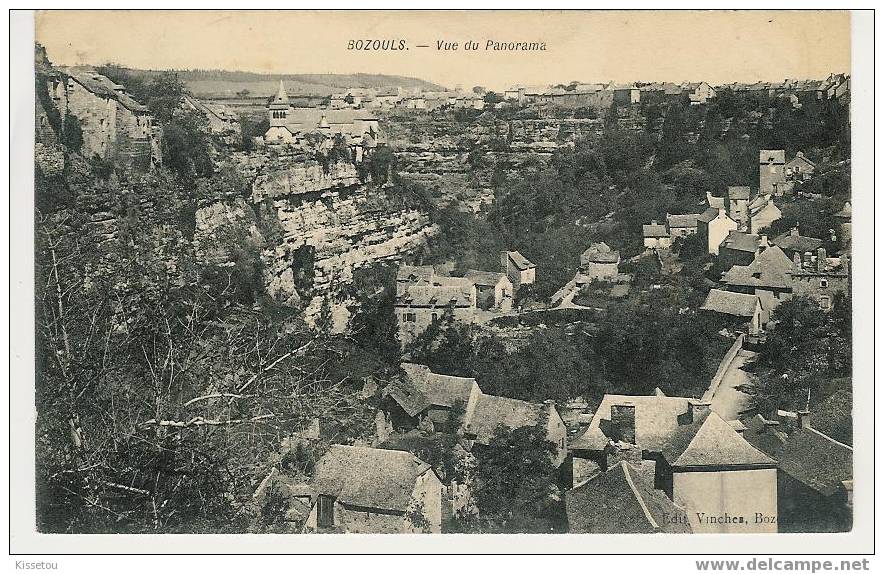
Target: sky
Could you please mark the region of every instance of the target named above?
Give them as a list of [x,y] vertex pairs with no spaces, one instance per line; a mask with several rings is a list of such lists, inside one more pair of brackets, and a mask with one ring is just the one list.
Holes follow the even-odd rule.
[[[161,69],[218,69],[276,73],[380,73],[417,77],[450,87],[479,85],[497,90],[516,84],[539,85],[586,81],[705,81],[717,83],[783,80],[787,78],[823,78],[832,72],[850,72],[850,17],[847,11],[329,11],[120,11],[43,11],[36,15],[36,37],[47,49],[50,60],[57,65],[98,64],[113,62],[136,68]],[[394,51],[348,50],[349,40],[404,40],[409,49]],[[530,52],[485,50],[488,40],[503,42],[544,42],[547,50]],[[457,51],[437,51],[437,41],[460,43]],[[477,41],[480,49],[465,51],[464,42]]]

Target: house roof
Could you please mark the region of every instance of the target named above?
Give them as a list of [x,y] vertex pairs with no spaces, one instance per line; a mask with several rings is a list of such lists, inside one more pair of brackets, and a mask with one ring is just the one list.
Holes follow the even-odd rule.
[[650,224],[645,224],[642,226],[643,236],[646,238],[667,237],[670,235],[667,231],[665,226],[661,224],[652,223]]
[[[726,209],[726,201],[724,197],[714,196],[708,191],[706,195],[707,199],[707,202],[711,208],[717,209]],[[717,210],[715,214],[717,216]]]
[[397,290],[396,304],[403,306],[427,306],[444,307],[452,305],[456,307],[471,307],[473,303],[474,286],[469,281],[462,278],[456,278],[465,281],[465,285],[442,285],[420,284],[399,284]]
[[749,234],[735,230],[731,230],[720,247],[727,248],[738,251],[750,252],[754,252],[758,249],[760,236],[753,234]]
[[755,256],[754,260],[748,265],[744,266],[736,265],[724,273],[721,282],[730,285],[761,287],[772,287],[786,289],[791,286],[789,275],[793,268],[792,262],[779,246],[774,245],[765,249]]
[[431,406],[431,401],[417,388],[407,380],[394,380],[383,391],[384,395],[392,399],[411,417],[415,416]]
[[774,460],[750,444],[729,424],[713,411],[707,409],[702,415],[697,415],[691,423],[680,427],[672,434],[663,449],[663,455],[670,466],[675,467],[768,465],[772,467],[776,464]]
[[607,445],[610,439],[608,434],[611,430],[611,407],[615,405],[635,405],[635,443],[646,450],[659,451],[669,435],[678,425],[678,417],[687,412],[690,399],[681,397],[671,397],[654,395],[642,396],[606,394],[597,408],[589,426],[583,434],[570,441],[570,448],[576,450],[601,450]]
[[397,272],[397,281],[402,282],[414,282],[423,281],[428,282],[431,280],[435,273],[434,267],[429,265],[419,266],[401,265]]
[[526,258],[518,251],[508,251],[507,254],[509,258],[513,263],[520,271],[536,267],[534,264]]
[[804,163],[815,168],[816,164],[808,158],[800,151],[788,162],[788,164],[799,163]]
[[835,217],[839,217],[843,218],[850,219],[852,214],[852,208],[850,202],[846,202],[840,211],[834,214]]
[[750,194],[750,190],[749,186],[728,186],[728,199],[744,199],[748,200]]
[[843,389],[834,393],[813,407],[811,418],[813,428],[846,444],[851,444],[852,426],[852,392],[848,389]]
[[707,296],[706,300],[701,308],[703,310],[712,311],[731,315],[739,317],[752,317],[755,313],[757,302],[757,297],[753,294],[736,293],[717,289],[712,289]]
[[822,240],[815,238],[800,235],[794,230],[783,234],[774,239],[773,243],[783,249],[803,253],[810,251],[813,252],[824,244]]
[[759,150],[759,163],[768,163],[785,164],[785,150]]
[[743,433],[743,438],[757,449],[763,452],[774,459],[778,459],[782,448],[786,440],[786,434],[779,430],[779,424],[774,421],[769,421],[759,414],[743,422],[746,428]]
[[399,366],[405,374],[405,383],[424,397],[428,405],[452,408],[458,401],[465,407],[474,388],[478,391],[478,386],[474,378],[460,377],[433,373],[428,366],[411,363],[403,363]]
[[121,105],[134,112],[148,112],[149,109],[135,100],[123,91],[124,87],[114,82],[105,76],[94,72],[80,72],[71,74],[71,78],[73,79],[91,93],[104,97],[117,100]]
[[512,430],[523,427],[535,425],[538,421],[543,405],[528,402],[510,398],[483,394],[479,396],[472,415],[465,425],[465,432],[476,436],[476,441],[482,444],[488,444],[499,426]]
[[[697,221],[699,222],[708,223],[717,218],[719,214],[719,208],[713,207],[715,206],[711,206],[702,213],[697,216]],[[721,208],[723,210],[723,204]]]
[[316,463],[314,486],[317,494],[335,496],[339,502],[350,505],[400,512],[405,512],[410,504],[416,480],[426,472],[433,472],[429,464],[405,451],[335,445]]
[[606,533],[610,534],[629,533],[691,533],[687,520],[672,520],[678,516],[685,517],[685,511],[674,503],[661,491],[656,489],[629,463],[621,461],[607,471],[596,476],[585,483],[565,493],[565,501],[569,533]]
[[697,221],[700,214],[687,214],[681,215],[675,214],[667,215],[667,223],[670,228],[693,228],[697,226]]
[[614,250],[604,242],[599,243],[593,243],[589,248],[585,250],[581,256],[581,262],[606,263],[618,263],[620,259],[618,251]]
[[852,448],[833,439],[813,428],[799,428],[790,435],[783,446],[779,458],[781,470],[812,489],[826,496],[832,495],[840,489],[843,481],[852,480]]
[[493,272],[477,270],[469,270],[464,274],[464,278],[476,285],[487,287],[495,287],[500,281],[504,280],[508,281],[508,276],[504,273]]

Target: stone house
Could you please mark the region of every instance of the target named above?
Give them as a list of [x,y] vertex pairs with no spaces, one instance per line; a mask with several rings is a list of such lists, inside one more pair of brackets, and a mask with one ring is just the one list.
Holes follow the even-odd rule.
[[672,239],[664,224],[659,224],[656,220],[652,220],[650,224],[646,224],[642,225],[643,242],[645,249],[665,249],[671,247],[672,243]]
[[386,418],[386,423],[395,431],[414,429],[422,425],[442,432],[456,432],[465,419],[473,414],[466,409],[474,409],[478,397],[481,393],[475,379],[433,373],[428,366],[403,362],[400,366],[402,373],[401,378],[392,382],[382,392],[383,400],[382,409]]
[[804,181],[811,178],[816,168],[816,164],[805,156],[803,152],[798,151],[793,159],[785,164],[785,175],[787,179],[797,181]]
[[718,251],[719,259],[722,269],[726,271],[735,265],[749,265],[754,259],[756,254],[769,245],[766,236],[762,236],[736,231],[731,231],[720,245]]
[[704,304],[699,308],[703,311],[718,313],[743,319],[748,322],[750,334],[758,334],[764,329],[770,318],[770,314],[774,306],[770,298],[752,294],[716,289],[710,289]]
[[827,258],[825,249],[819,247],[815,255],[805,253],[802,257],[796,253],[793,257],[793,268],[790,274],[791,278],[792,291],[795,296],[807,297],[817,302],[822,310],[828,310],[832,308],[834,297],[837,293],[850,294],[850,279],[849,260],[846,255],[839,258]]
[[509,278],[514,288],[518,289],[521,285],[534,283],[536,276],[536,265],[523,256],[519,251],[503,251],[501,254],[501,266]]
[[305,529],[316,532],[371,533],[441,533],[442,508],[442,483],[431,466],[408,452],[402,451],[338,445],[334,445],[316,464],[313,487],[316,492]]
[[777,487],[778,491],[778,512],[781,532],[845,532],[851,530],[853,505],[853,464],[852,447],[836,440],[812,427],[810,411],[797,412],[798,427],[790,432],[783,432],[779,421],[768,421],[759,414],[747,422],[744,438],[759,449],[778,461]]
[[[560,466],[565,459],[567,430],[552,401],[539,404],[498,396],[484,394],[473,378],[456,377],[432,373],[427,366],[404,363],[401,367],[405,373],[404,377],[388,386],[383,393],[384,400],[381,407],[387,421],[396,430],[410,429],[422,424],[437,431],[456,432],[472,443],[487,446],[500,426],[511,430],[537,425],[542,417],[546,418],[546,437],[556,446],[552,461],[555,466]],[[452,414],[460,416],[458,428],[452,428]]]
[[634,85],[621,85],[613,87],[613,102],[619,104],[630,105],[639,103],[641,98],[641,93],[640,88]]
[[785,167],[785,150],[760,150],[759,155],[759,195],[767,195],[782,196],[786,189],[784,185],[787,181]]
[[719,255],[719,247],[729,234],[738,228],[738,224],[726,214],[724,207],[719,208],[711,207],[698,216],[697,221],[697,232],[704,240],[707,246],[709,254]]
[[605,242],[592,244],[581,256],[580,261],[580,273],[590,281],[600,280],[605,281],[611,281],[617,278],[620,259],[619,252],[610,248]]
[[437,275],[432,267],[401,266],[397,276],[394,308],[399,325],[400,342],[404,347],[426,330],[433,322],[441,319],[449,313],[454,321],[472,322],[477,308],[476,286],[469,279]]
[[108,78],[95,72],[89,71],[60,76],[64,81],[63,85],[52,81],[50,87],[54,101],[63,105],[58,108],[63,119],[66,114],[74,115],[79,121],[83,136],[82,154],[87,157],[97,156],[106,159],[115,159],[133,167],[145,169],[161,161],[160,144],[161,132],[148,108],[135,100],[127,93],[124,86],[115,83]]
[[475,287],[477,308],[484,310],[494,310],[502,312],[508,312],[512,310],[514,287],[506,273],[501,273],[473,270],[469,270],[464,274],[464,278],[471,282]]
[[235,146],[240,144],[242,140],[241,128],[238,116],[224,105],[201,101],[186,93],[182,99],[182,107],[186,110],[196,111],[206,119],[209,133],[228,146]]
[[793,289],[791,275],[793,268],[793,263],[779,247],[774,245],[760,251],[749,265],[735,265],[723,274],[721,281],[729,291],[762,296],[762,304],[766,311],[772,311],[780,302],[791,298]]
[[[577,462],[581,463],[584,476],[609,469],[626,456],[633,461],[653,462],[653,486],[687,514],[691,531],[695,533],[720,533],[729,532],[752,533],[776,532],[777,502],[776,462],[746,441],[734,427],[712,411],[708,403],[684,397],[668,397],[659,390],[650,396],[605,395],[586,431],[572,441],[569,447],[575,467],[575,481],[578,475]],[[763,519],[755,522],[757,512]],[[721,518],[734,517],[731,521]]]
[[759,195],[750,202],[748,206],[748,232],[756,234],[768,227],[782,216],[782,212],[775,204],[771,195],[763,196]]
[[706,104],[711,99],[716,98],[716,91],[711,85],[706,82],[693,82],[684,85],[684,87],[688,94],[690,103],[692,105]]
[[695,214],[675,215],[666,213],[666,225],[669,231],[670,238],[674,241],[678,237],[686,237],[697,233],[698,229],[698,220],[699,214]]

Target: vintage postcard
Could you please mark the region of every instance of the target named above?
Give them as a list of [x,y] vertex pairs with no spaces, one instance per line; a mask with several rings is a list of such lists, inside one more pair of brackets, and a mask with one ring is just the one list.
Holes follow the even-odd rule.
[[858,526],[853,488],[871,488],[872,470],[855,471],[854,442],[862,434],[853,414],[858,384],[871,388],[872,378],[854,379],[854,271],[872,262],[854,254],[851,127],[873,117],[852,107],[852,16],[848,11],[49,11],[34,14],[33,214],[34,228],[34,531],[41,535],[124,534],[283,534],[306,545],[332,534],[452,534],[641,535],[638,540],[708,534],[849,533]]

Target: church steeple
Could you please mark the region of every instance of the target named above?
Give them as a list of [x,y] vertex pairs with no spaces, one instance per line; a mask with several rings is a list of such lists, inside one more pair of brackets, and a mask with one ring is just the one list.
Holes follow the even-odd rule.
[[269,121],[271,127],[281,127],[286,125],[287,121],[287,114],[289,107],[289,99],[282,80],[280,80],[278,91],[269,104]]

